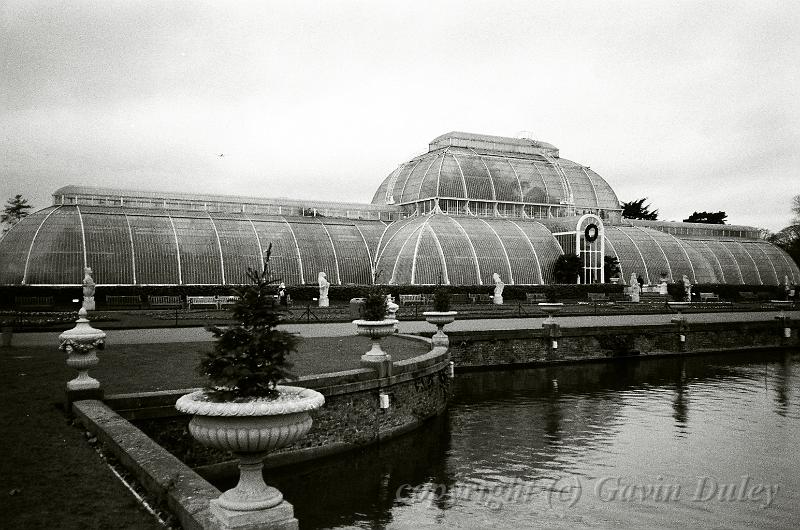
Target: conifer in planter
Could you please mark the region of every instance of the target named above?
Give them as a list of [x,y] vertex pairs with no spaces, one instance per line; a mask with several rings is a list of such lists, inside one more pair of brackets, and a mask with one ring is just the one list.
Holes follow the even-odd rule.
[[437,331],[432,338],[432,343],[434,347],[449,347],[449,340],[447,336],[443,331],[444,326],[454,321],[458,312],[450,310],[451,302],[450,291],[445,287],[440,285],[434,293],[433,302],[433,311],[427,311],[423,313],[427,322],[437,326]]
[[298,339],[295,335],[276,329],[281,317],[275,306],[269,275],[270,246],[266,256],[262,273],[248,268],[247,274],[252,283],[237,290],[238,299],[232,309],[236,324],[227,328],[213,327],[209,328],[217,340],[215,347],[200,363],[199,371],[209,379],[209,387],[181,397],[175,405],[179,411],[194,415],[188,427],[191,435],[203,444],[231,452],[239,458],[240,479],[237,486],[211,501],[211,509],[215,516],[228,526],[255,520],[261,525],[294,520],[292,506],[284,501],[280,491],[265,484],[262,475],[263,459],[270,452],[289,445],[305,435],[313,425],[310,412],[322,406],[325,398],[314,390],[277,384],[283,380],[293,378],[287,357],[296,347]]
[[377,368],[381,376],[389,375],[391,363],[391,356],[381,349],[380,342],[382,338],[393,334],[397,323],[396,319],[386,318],[387,306],[387,298],[378,288],[372,288],[364,301],[363,318],[352,322],[356,325],[358,335],[370,337],[372,344],[372,348],[361,357],[362,364]]

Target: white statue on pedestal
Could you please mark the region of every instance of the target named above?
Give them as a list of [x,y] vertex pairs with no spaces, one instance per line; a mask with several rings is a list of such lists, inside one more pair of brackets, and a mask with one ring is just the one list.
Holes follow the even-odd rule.
[[682,282],[684,287],[685,293],[685,300],[691,302],[691,282],[688,278],[687,275],[684,274],[682,278]]
[[84,272],[85,276],[82,282],[83,288],[83,301],[82,308],[88,311],[95,310],[95,302],[94,298],[95,288],[95,283],[91,276],[93,270],[89,267],[85,267]]
[[640,297],[641,287],[637,279],[636,273],[632,273],[630,280],[629,293],[631,302],[640,302]]
[[329,303],[328,292],[330,284],[327,279],[325,272],[319,272],[318,277],[319,290],[319,294],[318,307],[328,307]]
[[503,299],[502,295],[504,287],[504,284],[501,279],[499,273],[494,273],[493,278],[495,285],[493,300],[494,304],[499,305],[503,305]]

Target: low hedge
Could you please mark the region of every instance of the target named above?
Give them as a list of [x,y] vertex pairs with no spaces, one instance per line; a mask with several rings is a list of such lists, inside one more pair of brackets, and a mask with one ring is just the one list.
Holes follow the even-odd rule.
[[[184,300],[187,295],[200,296],[233,295],[237,286],[225,285],[181,285],[177,286],[98,286],[94,297],[99,307],[105,306],[105,296],[141,296],[144,304],[147,296],[181,296]],[[588,293],[622,294],[625,286],[612,284],[588,284],[584,285],[553,284],[549,285],[506,285],[503,294],[505,300],[512,301],[526,301],[526,293],[544,293],[549,300],[585,300]],[[80,305],[71,300],[82,300],[81,286],[37,286],[17,285],[13,286],[0,286],[0,309],[13,309],[16,297],[53,296],[55,309],[76,309]],[[698,297],[700,292],[716,293],[722,301],[742,301],[741,292],[751,292],[763,299],[781,299],[784,295],[783,286],[711,284],[696,284],[692,286],[692,294]],[[360,285],[330,285],[329,298],[333,301],[346,302],[353,298],[364,298],[374,286]],[[398,299],[401,294],[433,294],[436,289],[436,285],[378,285],[379,290]],[[288,287],[288,292],[296,302],[307,302],[319,296],[318,285],[296,285]],[[493,294],[494,285],[449,286],[450,294]],[[681,283],[668,284],[668,292],[673,300],[684,289]]]
[[[226,285],[133,286],[101,286],[96,287],[95,300],[99,307],[105,306],[105,296],[141,296],[144,305],[148,296],[181,296],[184,300],[187,295],[198,296],[235,295],[236,286]],[[19,285],[15,286],[0,286],[0,308],[12,310],[16,297],[53,297],[55,309],[76,309],[82,299],[82,290],[80,286],[36,286]],[[503,293],[504,299],[525,301],[527,293],[545,293],[550,300],[563,299],[585,299],[588,293],[622,293],[625,286],[610,284],[568,285],[506,285]],[[329,298],[333,301],[346,302],[353,298],[363,298],[376,286],[358,285],[330,285]],[[436,289],[436,285],[378,285],[378,289],[397,298],[402,294],[432,294]],[[295,302],[307,302],[319,296],[318,285],[288,285],[288,292]],[[493,294],[495,285],[463,286],[449,286],[450,294]],[[274,288],[277,294],[277,284]]]

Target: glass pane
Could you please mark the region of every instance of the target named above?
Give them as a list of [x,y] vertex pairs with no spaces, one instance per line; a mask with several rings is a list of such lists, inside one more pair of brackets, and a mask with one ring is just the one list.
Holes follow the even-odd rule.
[[[278,282],[282,281],[289,285],[303,284],[303,280],[315,282],[317,277],[317,272],[303,270],[301,276],[301,268],[296,245],[290,226],[283,218],[276,218],[272,220],[265,220],[253,221],[264,253],[268,250],[271,243],[270,270],[270,275],[272,279]],[[328,274],[329,279],[333,278],[333,274]]]
[[58,208],[44,221],[33,244],[28,267],[26,282],[30,284],[78,284],[82,281],[84,264],[83,243],[80,220],[75,206],[64,206]]
[[240,219],[214,219],[219,238],[223,256],[223,261],[225,268],[225,279],[228,284],[245,284],[250,282],[245,273],[249,267],[260,272],[262,259],[260,255],[256,233],[253,226],[248,220]]
[[372,283],[372,276],[368,250],[364,240],[358,230],[352,225],[325,223],[335,246],[337,259],[342,283],[367,284]]
[[498,273],[504,283],[509,284],[513,283],[503,247],[498,237],[487,223],[480,219],[464,217],[452,218],[462,227],[473,244],[480,268],[483,284],[494,285],[493,273]]
[[548,203],[558,204],[561,200],[565,198],[563,188],[562,179],[555,167],[548,162],[538,162],[533,164],[534,168],[540,175],[544,182],[548,197]]
[[378,221],[372,222],[356,221],[355,225],[361,233],[367,243],[371,262],[374,262],[377,256],[378,245],[384,232],[388,232],[387,225]]
[[218,241],[210,219],[204,218],[172,217],[178,240],[183,284],[223,284],[220,250]]
[[743,282],[749,285],[759,285],[762,283],[757,266],[754,261],[739,242],[733,241],[721,241],[722,245],[732,254],[742,274]]
[[442,155],[437,154],[432,161],[422,180],[418,196],[421,198],[434,197],[438,195],[437,188],[439,177],[439,171],[442,161]]
[[618,255],[621,267],[625,274],[624,280],[627,285],[630,281],[630,276],[633,274],[645,276],[645,266],[642,257],[634,240],[629,237],[629,233],[636,230],[634,227],[615,227],[605,226],[605,232],[606,236],[611,242]]
[[90,208],[81,208],[85,234],[87,251],[87,265],[92,268],[94,281],[99,284],[133,284],[133,260],[131,240],[125,215],[117,215],[95,212]]
[[471,199],[494,200],[494,193],[491,182],[486,168],[478,157],[458,152],[455,154],[461,169],[466,185],[468,196]]
[[741,244],[755,262],[757,267],[762,284],[767,285],[777,285],[779,282],[777,272],[768,255],[761,250],[762,246],[756,242],[744,241]]
[[300,251],[305,279],[305,283],[316,283],[319,272],[325,272],[330,283],[335,284],[341,284],[341,279],[338,274],[331,240],[320,220],[304,222],[292,220],[290,222],[295,234]]
[[136,265],[136,279],[138,284],[179,284],[177,250],[174,232],[169,218],[165,216],[128,215],[134,244],[134,254]]
[[559,165],[566,176],[572,190],[573,196],[576,206],[583,207],[588,207],[592,208],[597,206],[597,202],[592,185],[588,178],[579,166],[574,165],[564,160],[559,160]]
[[448,153],[444,159],[441,170],[439,188],[439,197],[461,198],[465,197],[464,185],[461,173],[455,159],[451,153]]
[[500,237],[507,252],[515,284],[541,284],[541,277],[538,265],[534,255],[535,250],[527,235],[518,225],[508,221],[490,221],[493,227]]
[[[425,175],[437,158],[436,155],[424,155],[413,169],[406,183],[402,193],[402,202],[408,202],[416,200],[420,198],[420,186]],[[398,200],[396,196],[394,200]]]
[[[48,208],[28,216],[9,230],[0,241],[1,250],[0,255],[0,284],[21,284],[23,281],[28,253],[37,230],[44,219],[54,208]],[[45,283],[54,283],[48,281]]]
[[532,161],[520,159],[507,159],[508,163],[515,169],[521,183],[524,202],[541,203],[549,203],[549,198],[548,190],[542,176],[536,169]]
[[417,251],[417,256],[414,273],[414,283],[418,285],[423,284],[433,285],[434,284],[445,284],[444,270],[440,252],[437,246],[433,230],[430,226],[426,226],[422,234]]
[[438,215],[431,218],[431,226],[438,236],[444,255],[450,283],[454,285],[479,285],[474,254],[459,225],[450,217]]
[[732,284],[744,284],[743,277],[737,261],[733,254],[727,248],[721,241],[704,240],[703,243],[708,248],[719,263],[725,283]]
[[484,163],[488,168],[492,178],[496,195],[496,199],[499,201],[522,202],[519,182],[507,160],[503,158],[487,156],[482,157]]

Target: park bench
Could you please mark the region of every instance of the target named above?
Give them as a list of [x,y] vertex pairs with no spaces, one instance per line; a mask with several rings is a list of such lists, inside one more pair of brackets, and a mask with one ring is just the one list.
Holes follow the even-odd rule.
[[218,300],[216,296],[187,296],[187,304],[189,309],[192,309],[193,306],[214,306],[215,308],[219,308]]
[[399,297],[400,301],[400,305],[421,305],[429,303],[430,298],[429,295],[423,294],[408,294],[404,295],[402,293]]
[[741,301],[746,302],[755,302],[759,300],[758,296],[755,293],[747,291],[742,291],[744,292],[739,292],[739,297]]
[[471,293],[467,295],[471,304],[476,304],[493,303],[493,295],[489,294],[477,294]]
[[535,304],[548,302],[546,293],[526,293],[526,302],[530,304]]
[[609,298],[606,293],[593,293],[589,292],[591,293],[587,293],[587,299],[591,302],[596,303],[594,304],[600,303],[604,303],[609,302]]
[[[239,296],[233,295],[219,295],[217,297],[218,307],[233,305],[235,302],[239,300]],[[288,294],[287,297],[288,300]]]
[[666,303],[668,299],[667,295],[660,294],[659,292],[640,292],[640,302],[649,303]]
[[105,297],[105,305],[112,307],[134,307],[141,308],[142,304],[140,295],[109,295]]
[[149,307],[177,307],[182,305],[181,298],[179,295],[160,295],[156,296],[147,296]]
[[23,297],[15,297],[15,307],[22,309],[48,309],[52,308],[54,304],[52,296],[27,296]]
[[702,302],[719,302],[720,300],[719,295],[715,293],[704,292],[700,292],[699,295],[701,303]]
[[452,294],[451,297],[451,303],[454,304],[469,304],[470,302],[469,296],[466,294],[460,293],[462,294]]

